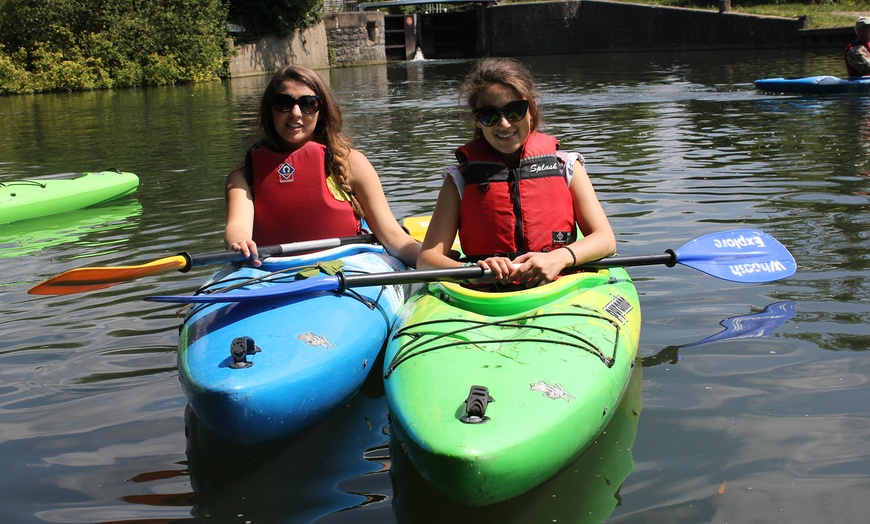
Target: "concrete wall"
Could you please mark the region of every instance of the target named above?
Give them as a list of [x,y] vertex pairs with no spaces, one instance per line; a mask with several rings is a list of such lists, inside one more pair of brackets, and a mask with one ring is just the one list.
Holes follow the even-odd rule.
[[765,17],[689,9],[630,4],[597,0],[580,0],[574,1],[503,5],[486,9],[486,25],[488,29],[489,54],[500,56],[515,56],[545,54],[565,54],[598,51],[685,49],[728,49],[794,46],[801,44],[797,31],[805,25],[803,20],[777,17]]
[[328,41],[333,57],[333,65],[339,67],[376,64],[386,63],[384,14],[380,12],[346,12],[327,15],[324,21]]
[[[798,19],[744,15],[711,11],[631,4],[598,0],[571,0],[567,1],[503,5],[481,8],[467,14],[474,19],[477,45],[467,51],[475,55],[514,56],[546,54],[567,54],[600,51],[727,49],[800,46],[807,44],[808,35],[800,36],[804,21]],[[284,39],[270,38],[238,47],[230,67],[232,78],[270,73],[292,62],[317,69],[386,63],[384,14],[376,11],[331,13],[322,22],[303,32]]]
[[281,38],[267,37],[255,43],[245,44],[234,48],[234,55],[230,63],[230,76],[234,78],[271,73],[291,63],[302,65],[315,69],[326,69],[330,67],[329,61],[326,29],[322,22],[313,27],[289,37]]
[[327,69],[332,66],[340,67],[386,63],[384,39],[384,14],[379,12],[349,12],[328,14],[322,22],[304,31],[285,38],[267,37],[255,43],[232,47],[234,54],[230,63],[230,76],[234,78],[271,73],[291,63],[299,64],[315,69]]
[[799,31],[799,36],[804,47],[829,48],[843,50],[845,46],[854,42],[856,37],[853,25],[843,27],[819,29],[807,29]]

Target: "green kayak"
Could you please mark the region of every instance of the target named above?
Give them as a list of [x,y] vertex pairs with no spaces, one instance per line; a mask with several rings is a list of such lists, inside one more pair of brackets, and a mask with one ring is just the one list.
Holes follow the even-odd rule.
[[136,174],[117,171],[99,172],[78,174],[69,176],[0,182],[0,224],[8,223],[81,209],[117,199],[135,191],[140,183]]
[[519,522],[598,524],[604,523],[621,501],[620,488],[635,468],[632,453],[642,406],[642,366],[635,365],[626,392],[609,423],[602,432],[578,458],[550,479],[522,494],[501,503],[475,507],[453,501],[434,489],[417,474],[395,439],[390,441],[390,473],[393,490],[392,510],[398,522],[494,523]]
[[601,432],[612,417],[626,389],[636,357],[641,323],[640,307],[636,289],[624,269],[616,268],[564,276],[551,284],[527,290],[496,293],[470,289],[457,284],[442,282],[423,285],[401,309],[385,352],[385,392],[390,411],[392,433],[419,474],[435,488],[458,502],[481,507],[518,496],[551,478],[579,456]]

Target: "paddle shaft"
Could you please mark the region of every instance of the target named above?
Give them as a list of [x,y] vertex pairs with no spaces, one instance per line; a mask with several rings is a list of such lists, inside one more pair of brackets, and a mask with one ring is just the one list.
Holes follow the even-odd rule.
[[[55,276],[40,283],[28,290],[28,294],[47,295],[70,294],[104,289],[120,283],[144,277],[176,270],[185,273],[193,267],[214,264],[243,261],[249,259],[238,251],[224,251],[193,255],[185,252],[140,265],[112,267],[88,267],[73,269]],[[260,247],[257,252],[260,258],[282,255],[292,255],[322,250],[349,244],[376,242],[374,234],[357,235],[357,236],[305,241],[278,245]]]
[[[475,265],[455,268],[403,271],[399,271],[391,273],[383,273],[356,275],[346,275],[341,272],[336,275],[339,280],[337,292],[342,292],[349,288],[357,287],[419,283],[439,281],[460,281],[493,276],[493,272]],[[665,265],[672,268],[677,262],[675,253],[671,250],[659,255],[649,255],[618,257],[608,257],[576,266],[570,269],[597,269],[617,267],[628,267],[648,265]]]
[[[724,280],[745,283],[768,282],[792,276],[796,270],[795,260],[785,247],[768,234],[755,230],[742,229],[710,234],[694,239],[676,250],[666,250],[663,254],[621,257],[617,256],[604,258],[572,267],[572,269],[594,269],[654,265],[663,265],[670,267],[680,264]],[[334,276],[291,282],[274,286],[226,293],[218,293],[189,296],[168,296],[146,297],[147,301],[195,303],[235,302],[276,298],[308,293],[333,291],[342,292],[351,287],[379,286],[440,281],[461,281],[493,276],[493,272],[474,265],[453,268],[401,271],[347,276],[342,271]]]
[[[260,259],[275,256],[291,255],[314,251],[323,250],[350,244],[372,243],[376,241],[375,234],[369,234],[346,237],[296,242],[270,246],[258,247],[258,254]],[[238,251],[221,251],[194,255],[183,252],[178,254],[187,260],[187,266],[178,270],[183,273],[188,271],[193,267],[214,264],[242,261],[249,258]]]

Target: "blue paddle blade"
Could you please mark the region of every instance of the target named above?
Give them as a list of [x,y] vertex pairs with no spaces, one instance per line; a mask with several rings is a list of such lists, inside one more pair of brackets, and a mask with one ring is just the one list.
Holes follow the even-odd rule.
[[756,283],[767,282],[789,277],[796,272],[796,263],[793,257],[781,243],[771,236],[763,232],[749,229],[740,229],[711,234],[692,240],[676,251],[676,262],[680,263],[721,279],[744,283]]
[[699,341],[681,346],[681,349],[721,340],[765,337],[771,335],[774,330],[796,315],[795,302],[791,301],[770,304],[758,313],[727,318],[719,323],[726,329],[718,333]]
[[162,295],[145,297],[145,301],[180,303],[214,303],[245,302],[301,294],[329,291],[337,291],[340,286],[339,276],[323,276],[259,288],[238,290],[224,293],[219,292],[195,295]]

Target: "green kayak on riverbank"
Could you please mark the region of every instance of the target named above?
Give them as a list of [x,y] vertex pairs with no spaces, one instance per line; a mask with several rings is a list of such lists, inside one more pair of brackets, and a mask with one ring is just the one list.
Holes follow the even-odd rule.
[[564,276],[553,283],[533,289],[497,293],[476,290],[445,282],[425,284],[400,311],[385,353],[385,391],[390,411],[392,436],[397,439],[414,467],[432,486],[458,502],[479,506],[503,501],[528,491],[555,475],[583,452],[609,422],[625,391],[636,358],[641,322],[639,300],[633,283],[622,267]]
[[111,201],[133,193],[139,185],[139,179],[136,174],[117,171],[105,171],[70,175],[61,177],[41,178],[0,182],[0,224],[3,224],[76,210]]

